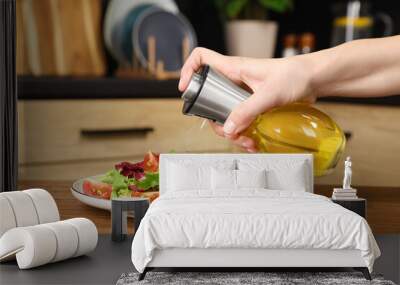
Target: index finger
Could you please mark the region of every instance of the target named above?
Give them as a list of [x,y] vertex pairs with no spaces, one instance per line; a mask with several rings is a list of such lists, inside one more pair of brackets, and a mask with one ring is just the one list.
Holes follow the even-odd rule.
[[186,89],[192,76],[201,66],[206,64],[211,66],[228,77],[232,80],[236,81],[240,81],[240,58],[234,57],[228,57],[220,54],[211,50],[204,48],[195,48],[187,59],[181,70],[181,74],[179,83],[178,88],[182,92]]

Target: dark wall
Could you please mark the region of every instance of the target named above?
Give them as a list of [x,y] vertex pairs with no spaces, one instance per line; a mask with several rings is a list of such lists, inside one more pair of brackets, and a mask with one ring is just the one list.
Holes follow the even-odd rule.
[[181,12],[188,18],[196,32],[198,39],[199,46],[204,46],[222,53],[225,52],[224,42],[223,27],[221,20],[212,0],[175,0]]
[[[281,43],[284,34],[295,32],[293,33],[311,32],[316,35],[317,50],[329,47],[331,34],[333,16],[332,11],[332,7],[335,3],[346,2],[342,0],[325,0],[321,1],[299,0],[295,1],[295,6],[293,11],[283,14],[270,13],[270,18],[279,22],[279,37],[277,49],[277,55],[281,49]],[[222,52],[225,50],[224,45],[224,38],[222,24],[214,5],[213,0],[176,0],[181,11],[189,18],[197,33],[200,46],[204,46]],[[373,12],[382,11],[387,13],[394,19],[395,27],[394,31],[396,35],[400,33],[400,0],[376,0],[370,1]],[[377,29],[381,28],[378,24]]]
[[[293,11],[283,14],[270,13],[269,17],[274,20],[279,22],[279,31],[276,52],[276,57],[281,54],[283,36],[288,33],[293,33],[311,32],[316,35],[316,48],[321,49],[329,47],[332,27],[332,5],[339,2],[347,2],[344,0],[295,0],[295,6]],[[178,5],[181,12],[189,19],[197,34],[199,46],[206,47],[217,51],[221,53],[225,53],[225,46],[223,28],[223,24],[216,8],[215,9],[214,0],[175,0]],[[371,2],[373,11],[382,11],[388,13],[394,19],[395,25],[395,34],[400,34],[400,0],[373,0]],[[108,68],[108,75],[112,75],[115,68],[117,67],[115,62],[107,51]],[[103,0],[105,9],[109,0]]]
[[[296,33],[311,32],[316,35],[316,49],[322,49],[330,47],[332,26],[333,18],[334,20],[333,9],[334,5],[338,3],[346,3],[346,1],[313,1],[299,0],[295,2],[295,9],[286,15],[273,15],[273,18],[278,21],[280,25],[279,35],[279,39],[277,50],[281,50],[282,38],[284,34],[292,32]],[[372,13],[382,12],[386,13],[392,17],[394,21],[394,34],[400,34],[400,1],[390,0],[377,0],[375,1],[370,1]],[[380,35],[380,33],[383,29],[383,25],[377,23],[375,31],[376,35]]]

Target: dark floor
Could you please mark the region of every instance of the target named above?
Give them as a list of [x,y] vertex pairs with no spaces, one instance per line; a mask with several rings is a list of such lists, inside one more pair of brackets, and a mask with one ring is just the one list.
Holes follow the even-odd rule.
[[[19,284],[105,284],[115,284],[121,274],[125,272],[132,272],[134,270],[130,257],[131,238],[121,243],[115,243],[111,241],[110,236],[102,235],[99,238],[99,242],[96,250],[87,256],[84,256],[28,270],[19,270],[15,262],[4,263],[0,265],[0,285]],[[399,284],[400,272],[400,235],[387,235],[385,236],[377,236],[376,239],[382,252],[383,256],[376,261],[374,271],[376,273],[383,274],[385,278],[393,281]]]
[[98,244],[96,250],[87,256],[83,256],[72,259],[59,262],[28,270],[19,270],[15,262],[9,262],[0,265],[0,285],[29,284],[95,284],[115,284],[122,273],[127,272],[131,272],[135,269],[132,264],[130,256],[131,246],[131,238],[119,243],[112,242],[110,236],[106,235],[100,235]]
[[400,234],[392,234],[390,235],[380,235],[374,236],[377,242],[381,251],[381,257],[377,259],[374,265],[374,272],[382,274],[386,279],[391,280],[397,284],[400,284]]

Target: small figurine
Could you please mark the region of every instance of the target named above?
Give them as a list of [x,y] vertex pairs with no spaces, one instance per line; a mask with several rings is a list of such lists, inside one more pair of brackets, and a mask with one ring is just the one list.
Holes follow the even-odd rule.
[[345,163],[344,175],[343,184],[343,189],[352,189],[351,185],[352,175],[352,165],[351,158],[349,157],[347,157]]
[[334,190],[332,194],[332,199],[335,200],[348,200],[357,199],[357,189],[351,187],[352,173],[352,162],[350,157],[347,157],[345,162],[344,163],[345,168],[344,169],[344,175],[342,188],[334,188]]

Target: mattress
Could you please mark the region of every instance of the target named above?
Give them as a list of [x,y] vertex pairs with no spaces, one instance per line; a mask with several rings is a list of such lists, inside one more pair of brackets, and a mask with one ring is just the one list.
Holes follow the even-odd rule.
[[177,248],[182,249],[241,249],[321,249],[344,250],[359,250],[367,267],[372,271],[374,261],[380,254],[379,249],[368,225],[364,218],[332,202],[328,198],[307,192],[258,189],[248,189],[241,191],[225,191],[209,194],[195,190],[189,191],[166,193],[153,202],[141,223],[134,238],[132,245],[132,261],[136,269],[141,273],[152,260],[156,250]]

